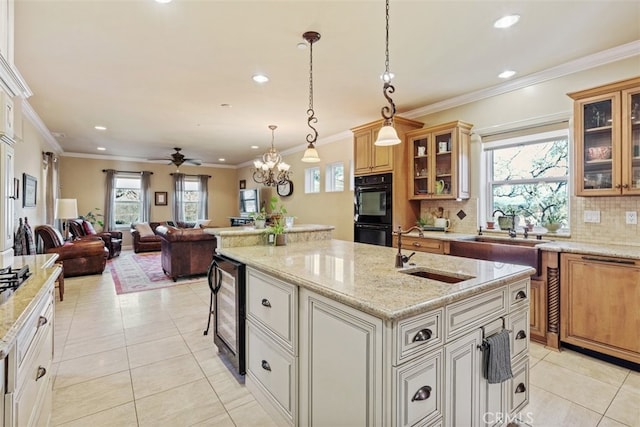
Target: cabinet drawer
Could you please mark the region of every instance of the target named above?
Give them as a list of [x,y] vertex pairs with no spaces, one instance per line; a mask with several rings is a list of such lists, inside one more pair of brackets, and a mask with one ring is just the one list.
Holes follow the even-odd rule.
[[474,296],[460,302],[449,305],[445,308],[446,330],[447,341],[471,329],[481,326],[489,320],[502,316],[507,313],[507,291],[505,286],[503,288]]
[[395,359],[395,365],[399,365],[405,361],[429,351],[435,347],[442,344],[442,324],[443,310],[442,309],[400,321],[394,331],[396,337],[394,349],[396,354]]
[[528,304],[530,297],[530,279],[525,279],[525,280],[511,284],[509,287],[509,301],[511,310],[517,309],[520,306]]
[[523,354],[527,353],[529,348],[529,310],[525,309],[512,313],[509,317],[510,341],[512,360],[515,360]]
[[396,425],[401,427],[417,425],[418,423],[422,425],[441,416],[442,412],[442,392],[443,358],[442,351],[437,351],[425,357],[393,369],[394,373],[395,395],[397,399],[396,410]]
[[297,397],[296,380],[296,359],[249,322],[247,322],[247,372],[258,384],[261,389],[288,418],[292,420]]
[[26,355],[30,350],[33,343],[37,341],[50,327],[53,319],[53,290],[47,296],[43,298],[26,321],[24,326],[19,333],[17,337],[17,364],[20,369]]
[[271,333],[275,334],[282,344],[295,354],[295,342],[296,338],[295,327],[297,315],[297,288],[291,285],[252,269],[248,269],[248,275],[246,293],[247,317],[264,327]]
[[36,417],[40,416],[41,405],[51,398],[51,382],[52,340],[53,334],[51,328],[47,328],[47,332],[32,350],[28,352],[27,356],[24,360],[24,365],[19,375],[18,384],[14,397],[13,405],[15,426],[25,426],[35,424]]
[[403,249],[410,250],[433,253],[442,254],[444,253],[444,241],[436,239],[431,239],[415,237],[410,237],[406,236],[402,238],[402,243]]
[[529,361],[528,357],[519,362],[514,366],[512,368],[513,377],[509,381],[509,396],[507,401],[510,414],[519,411],[529,403]]

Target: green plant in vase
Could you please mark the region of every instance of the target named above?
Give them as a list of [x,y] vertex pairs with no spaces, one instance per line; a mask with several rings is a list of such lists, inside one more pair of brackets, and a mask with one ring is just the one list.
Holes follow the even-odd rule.
[[89,222],[90,223],[94,226],[98,225],[102,228],[104,227],[103,214],[99,212],[101,208],[94,208],[94,209],[88,212],[87,214],[79,216],[79,218]]
[[554,233],[562,227],[562,222],[565,218],[565,215],[560,211],[556,205],[551,205],[543,212],[542,219],[542,224],[549,232]]
[[286,239],[285,214],[287,214],[287,210],[283,204],[278,204],[279,199],[275,196],[271,196],[269,205],[270,213],[270,225],[264,230],[268,237],[268,242],[277,246],[286,245]]
[[264,229],[266,223],[267,215],[266,211],[264,207],[262,207],[260,211],[251,213],[250,217],[253,219],[254,225],[256,229]]

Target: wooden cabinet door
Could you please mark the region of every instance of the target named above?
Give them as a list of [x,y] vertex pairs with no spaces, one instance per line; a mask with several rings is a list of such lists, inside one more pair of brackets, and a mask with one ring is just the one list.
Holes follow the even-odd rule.
[[382,370],[382,331],[383,325],[381,320],[316,294],[305,289],[300,289],[300,415],[299,424],[305,426],[382,426],[382,389],[383,385]]
[[626,195],[640,195],[640,88],[622,91],[622,151],[622,192]]
[[640,323],[640,311],[637,306],[640,299],[640,261],[596,256],[583,256],[571,254],[562,254],[560,290],[561,312],[561,341],[573,344],[640,364],[640,341],[638,337],[638,327]]
[[365,131],[354,134],[354,174],[367,174],[371,172],[372,156],[372,152],[371,148],[373,143],[371,131]]
[[546,344],[546,290],[544,281],[532,279],[530,289],[530,337],[532,340]]

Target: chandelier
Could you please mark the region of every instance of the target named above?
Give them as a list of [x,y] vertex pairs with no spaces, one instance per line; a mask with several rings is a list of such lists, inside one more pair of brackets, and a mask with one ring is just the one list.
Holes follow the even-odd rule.
[[385,71],[382,77],[384,83],[383,88],[383,94],[390,105],[382,107],[381,112],[384,122],[382,127],[374,144],[378,146],[386,146],[399,144],[401,141],[393,125],[393,119],[396,112],[396,107],[390,95],[395,92],[395,89],[391,82],[393,75],[389,70],[389,0],[386,0],[386,11],[385,15],[386,19],[386,34],[385,57]]
[[313,43],[317,42],[320,38],[320,33],[313,31],[303,33],[303,38],[309,43],[310,49],[309,88],[309,107],[307,111],[308,119],[307,118],[308,125],[313,132],[308,134],[306,138],[308,145],[301,160],[308,163],[314,163],[321,162],[317,151],[314,145],[317,140],[318,134],[317,130],[311,125],[317,123],[317,119],[313,107]]
[[275,186],[288,180],[289,180],[289,173],[290,165],[282,161],[282,157],[276,150],[274,146],[274,132],[277,127],[276,125],[270,125],[268,126],[272,133],[271,148],[262,155],[262,160],[258,159],[254,161],[254,165],[253,178],[255,182],[267,186]]

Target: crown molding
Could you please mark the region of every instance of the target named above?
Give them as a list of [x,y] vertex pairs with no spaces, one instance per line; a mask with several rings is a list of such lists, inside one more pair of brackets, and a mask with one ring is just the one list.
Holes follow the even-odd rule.
[[49,130],[39,116],[32,107],[26,99],[24,99],[21,104],[22,108],[22,114],[23,118],[27,118],[31,124],[35,127],[40,134],[52,148],[52,150],[58,154],[63,152],[62,148],[56,139],[54,138]]
[[3,87],[12,97],[19,96],[26,99],[33,95],[33,94],[26,82],[15,66],[10,65],[4,56],[0,54],[0,80]]
[[[116,156],[95,154],[79,153],[69,152],[65,152],[60,155],[61,157],[82,158],[101,160],[107,160],[124,161],[142,163],[160,164],[161,161],[155,160],[150,160],[130,157]],[[237,169],[237,166],[233,165],[226,165],[214,164],[202,163],[200,166],[215,168],[226,169]],[[161,164],[165,164],[163,160]],[[166,165],[170,165],[170,163]]]
[[412,119],[463,105],[506,93],[575,73],[640,55],[640,39],[632,42],[603,51],[565,63],[558,66],[495,86],[455,97],[406,112],[400,114],[403,116]]

